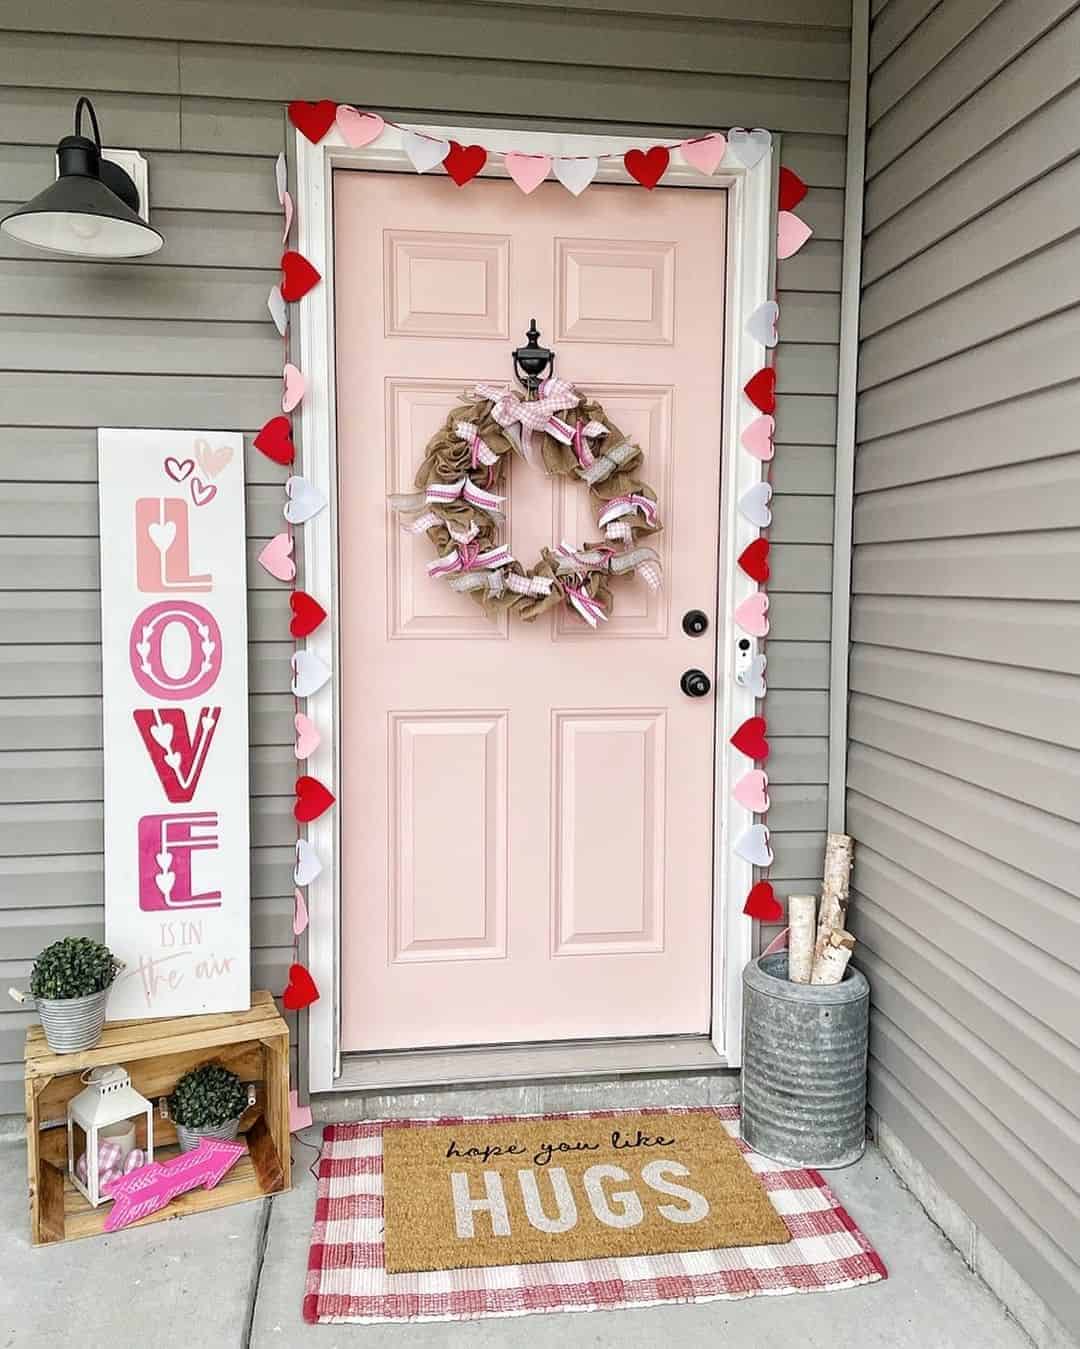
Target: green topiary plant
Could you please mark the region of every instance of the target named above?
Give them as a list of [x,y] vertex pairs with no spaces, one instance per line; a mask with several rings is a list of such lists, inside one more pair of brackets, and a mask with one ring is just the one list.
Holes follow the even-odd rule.
[[169,1112],[174,1123],[189,1129],[214,1128],[237,1118],[242,1115],[248,1104],[247,1091],[235,1073],[218,1063],[206,1063],[190,1071],[180,1078],[169,1100]]
[[83,997],[103,991],[110,987],[122,965],[105,945],[83,937],[67,937],[48,946],[38,957],[33,966],[30,983],[30,992],[36,999],[63,1000]]

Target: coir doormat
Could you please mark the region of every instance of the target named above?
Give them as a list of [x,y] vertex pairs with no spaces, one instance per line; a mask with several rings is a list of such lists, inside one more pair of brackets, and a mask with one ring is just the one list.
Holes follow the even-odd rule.
[[[388,1272],[386,1260],[383,1171],[384,1140],[434,1124],[454,1128],[543,1123],[566,1131],[590,1121],[621,1129],[626,1116],[618,1111],[516,1118],[375,1121],[326,1127],[303,1311],[307,1322],[379,1322],[469,1319],[568,1310],[577,1311],[840,1289],[886,1278],[883,1262],[815,1170],[788,1168],[752,1152],[738,1136],[738,1106],[711,1109],[639,1111],[644,1120],[706,1116],[719,1121],[762,1186],[784,1226],[787,1239],[773,1244],[401,1273]],[[644,1209],[658,1201],[685,1208],[694,1201],[656,1191],[637,1180],[634,1187]],[[604,1177],[603,1186],[614,1212],[616,1190],[632,1188]],[[556,1216],[554,1192],[548,1180],[545,1213]],[[479,1229],[487,1210],[476,1210],[473,1219]]]
[[511,1122],[433,1124],[383,1131],[383,1177],[386,1269],[389,1273],[608,1258],[788,1242],[789,1232],[721,1122],[712,1113],[626,1113],[611,1117],[580,1116],[559,1120],[517,1118]]

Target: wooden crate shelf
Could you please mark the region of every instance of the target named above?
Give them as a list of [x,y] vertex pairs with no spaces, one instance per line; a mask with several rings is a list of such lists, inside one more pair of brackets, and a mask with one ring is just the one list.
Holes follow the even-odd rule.
[[[190,1190],[132,1227],[205,1211],[287,1190],[291,1183],[289,1116],[289,1034],[269,992],[257,991],[247,1012],[108,1023],[97,1047],[81,1053],[58,1055],[50,1050],[40,1025],[29,1028],[24,1051],[31,1237],[35,1246],[100,1234],[111,1205],[93,1208],[67,1177],[66,1107],[83,1086],[81,1074],[93,1067],[119,1063],[127,1069],[136,1090],[156,1104],[190,1068],[211,1060],[227,1065],[246,1083],[256,1083],[256,1102],[241,1119],[241,1134],[249,1149],[215,1188]],[[166,1160],[178,1152],[173,1122],[154,1116],[155,1160]],[[137,1146],[145,1146],[145,1121],[137,1126]]]

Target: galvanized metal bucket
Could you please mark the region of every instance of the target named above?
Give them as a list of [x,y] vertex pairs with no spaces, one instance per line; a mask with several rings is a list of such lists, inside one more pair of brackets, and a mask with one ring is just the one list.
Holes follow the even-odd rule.
[[203,1137],[231,1141],[237,1137],[240,1121],[239,1117],[219,1125],[210,1127],[190,1128],[177,1124],[176,1129],[180,1152],[185,1153],[195,1150]]
[[751,961],[743,970],[742,1136],[754,1151],[779,1162],[801,1167],[834,1168],[849,1165],[860,1158],[865,1148],[869,986],[863,974],[849,966],[843,982],[829,987],[788,982],[786,951]]
[[93,1048],[101,1038],[105,1022],[107,1001],[110,989],[106,988],[90,995],[67,999],[51,999],[37,998],[33,1001],[50,1047],[55,1053],[73,1053]]

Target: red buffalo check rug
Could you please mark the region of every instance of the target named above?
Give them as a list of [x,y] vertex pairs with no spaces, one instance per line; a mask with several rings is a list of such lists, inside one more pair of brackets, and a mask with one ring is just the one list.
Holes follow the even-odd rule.
[[[513,1124],[514,1117],[378,1121],[326,1126],[303,1310],[305,1320],[314,1323],[458,1320],[562,1311],[581,1311],[838,1289],[875,1282],[888,1276],[882,1260],[815,1170],[788,1169],[753,1152],[738,1137],[738,1106],[711,1109],[636,1111],[634,1115],[714,1115],[732,1137],[790,1235],[783,1243],[564,1261],[436,1269],[394,1274],[387,1273],[384,1212],[383,1137],[391,1131],[440,1125]],[[486,1189],[482,1158],[464,1200],[477,1226],[513,1221],[514,1211]],[[626,1111],[534,1116],[570,1131],[575,1121],[620,1118]],[[693,1209],[693,1191],[671,1185],[671,1173],[652,1199],[681,1195],[682,1202],[666,1206],[670,1214]],[[608,1198],[617,1215],[640,1202],[608,1181]]]

